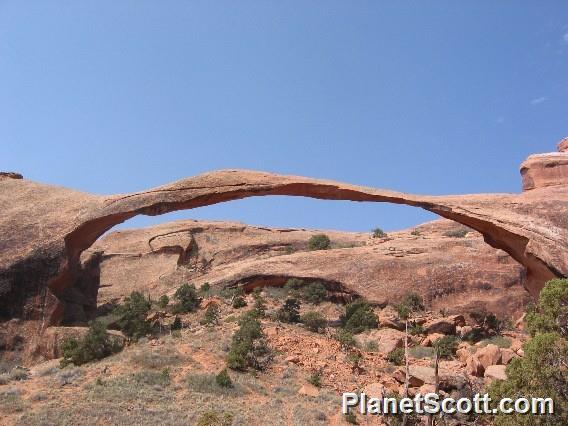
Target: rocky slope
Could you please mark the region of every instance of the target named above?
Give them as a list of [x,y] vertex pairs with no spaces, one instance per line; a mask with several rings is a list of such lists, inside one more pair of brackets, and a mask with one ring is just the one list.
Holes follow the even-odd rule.
[[[340,299],[347,300],[352,295],[359,295],[380,306],[397,301],[408,292],[417,291],[434,308],[444,308],[461,313],[481,304],[505,317],[519,317],[529,297],[522,285],[524,277],[523,268],[504,252],[486,245],[480,233],[470,230],[463,238],[466,228],[449,220],[438,220],[407,231],[391,233],[385,238],[373,238],[370,234],[296,229],[273,229],[222,222],[180,221],[148,228],[113,232],[98,241],[81,256],[86,278],[81,285],[98,287],[98,305],[119,299],[133,291],[140,291],[156,299],[163,294],[172,294],[181,282],[191,282],[199,286],[208,281],[213,287],[242,285],[249,289],[255,286],[282,286],[288,278],[299,278],[309,281],[322,281]],[[308,238],[319,232],[325,232],[333,242],[331,250],[309,251],[307,245]],[[79,316],[68,320],[81,320],[83,306],[76,306],[74,313]],[[68,306],[76,302],[71,297],[66,300]],[[84,293],[96,294],[96,290],[85,289]]]
[[526,288],[535,296],[548,278],[568,276],[568,187],[563,180],[557,185],[535,185],[534,189],[518,194],[487,194],[452,196],[420,196],[345,184],[330,181],[241,170],[228,170],[204,174],[138,193],[109,196],[99,196],[29,181],[16,174],[4,174],[0,176],[0,307],[0,348],[8,348],[21,345],[21,335],[38,336],[47,326],[60,323],[66,311],[65,300],[81,300],[80,304],[93,307],[93,295],[82,286],[80,255],[110,228],[138,214],[156,215],[179,209],[186,209],[253,196],[272,195],[306,196],[323,199],[397,203],[420,207],[477,230],[491,246],[502,249],[526,268]]

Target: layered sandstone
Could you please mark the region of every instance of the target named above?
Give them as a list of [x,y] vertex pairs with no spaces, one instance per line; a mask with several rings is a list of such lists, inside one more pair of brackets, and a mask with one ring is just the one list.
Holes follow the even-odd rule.
[[529,156],[521,165],[520,169],[522,178],[523,188],[524,191],[551,186],[568,185],[568,138],[561,141],[558,145],[558,152],[554,153],[537,154]]
[[548,278],[568,276],[568,188],[565,181],[553,186],[539,186],[519,194],[486,194],[451,196],[431,196],[413,195],[323,180],[242,170],[226,170],[203,174],[142,192],[120,195],[100,196],[15,178],[0,179],[0,308],[0,318],[4,321],[14,318],[34,321],[38,330],[61,321],[65,308],[65,300],[82,301],[88,306],[94,295],[78,281],[81,270],[80,254],[113,226],[139,214],[155,215],[254,196],[275,195],[305,196],[322,199],[396,203],[419,207],[468,226],[481,233],[488,244],[505,251],[527,269],[526,287],[535,296]]
[[[463,226],[447,220],[438,220],[407,231],[390,233],[387,238],[374,238],[368,233],[355,233],[298,229],[275,229],[223,222],[179,221],[149,228],[112,232],[97,242],[81,256],[87,282],[98,288],[98,305],[114,301],[133,291],[140,291],[155,299],[164,294],[172,294],[182,281],[200,285],[207,282],[214,286],[242,285],[249,288],[268,285],[279,286],[290,278],[324,282],[338,299],[359,295],[380,306],[395,302],[410,291],[420,293],[431,307],[460,312],[482,305],[505,316],[518,316],[525,306],[528,296],[522,285],[524,277],[523,268],[505,253],[486,244],[479,233],[472,231],[462,238],[452,237]],[[332,248],[324,251],[307,251],[307,242],[311,236],[324,231],[332,240]]]

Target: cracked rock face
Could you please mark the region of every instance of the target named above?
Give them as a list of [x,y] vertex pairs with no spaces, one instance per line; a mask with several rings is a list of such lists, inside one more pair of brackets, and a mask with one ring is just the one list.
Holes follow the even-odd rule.
[[[80,257],[99,237],[114,226],[138,214],[155,215],[254,196],[275,195],[305,196],[322,199],[396,203],[419,207],[468,226],[481,233],[490,245],[505,251],[526,268],[527,278],[525,286],[534,297],[548,279],[568,276],[568,188],[564,181],[557,185],[537,186],[520,194],[484,194],[453,196],[420,196],[329,181],[243,170],[227,170],[203,174],[142,192],[120,195],[100,196],[22,179],[0,179],[0,317],[1,322],[16,318],[33,321],[39,333],[47,326],[59,323],[63,316],[65,298],[89,296],[80,292],[70,296],[81,270]],[[0,341],[0,346],[10,345]]]
[[[280,229],[249,226],[238,223],[193,221],[184,220],[147,228],[119,231],[107,234],[82,255],[82,264],[88,264],[93,255],[100,254],[98,292],[98,306],[111,302],[137,290],[157,300],[163,294],[172,295],[181,282],[191,282],[199,286],[206,282],[213,286],[242,285],[246,287],[283,284],[289,277],[324,282],[337,300],[347,300],[354,295],[360,295],[380,306],[398,301],[409,291],[419,292],[433,309],[463,312],[482,305],[507,317],[518,318],[530,298],[523,287],[524,269],[504,252],[487,245],[479,233],[472,231],[462,238],[450,236],[465,227],[452,221],[440,220],[421,225],[412,230],[389,233],[388,238],[374,238],[368,233],[357,233],[295,229]],[[324,231],[333,242],[330,250],[310,251],[306,247],[310,237]]]

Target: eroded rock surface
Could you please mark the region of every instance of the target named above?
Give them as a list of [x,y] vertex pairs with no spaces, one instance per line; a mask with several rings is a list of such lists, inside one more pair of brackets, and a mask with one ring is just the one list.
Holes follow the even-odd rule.
[[505,251],[527,269],[526,287],[535,296],[548,278],[568,276],[568,192],[566,184],[540,187],[518,194],[487,194],[452,196],[421,196],[346,184],[331,181],[242,170],[227,170],[204,174],[138,193],[108,196],[99,196],[21,179],[0,179],[0,303],[0,319],[5,322],[12,318],[34,321],[39,330],[62,321],[65,300],[87,303],[92,296],[75,287],[81,267],[80,254],[112,227],[138,214],[157,215],[176,210],[193,208],[252,196],[273,195],[305,196],[322,199],[396,203],[419,207],[468,226],[480,232],[489,244]]

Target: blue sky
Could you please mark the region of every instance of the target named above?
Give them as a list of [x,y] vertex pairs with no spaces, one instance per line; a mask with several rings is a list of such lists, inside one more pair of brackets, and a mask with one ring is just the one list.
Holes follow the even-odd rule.
[[[437,1],[433,2],[403,1],[153,1],[80,1],[0,1],[0,170],[19,171],[30,179],[102,194],[136,191],[213,169],[246,168],[326,178],[408,192],[436,194],[487,192],[516,192],[520,190],[519,164],[529,153],[553,151],[558,140],[568,135],[568,1]],[[243,200],[154,218],[135,218],[124,225],[132,227],[182,218],[227,219],[262,225],[364,230],[379,226],[389,230],[411,226],[434,217],[428,213],[408,207],[276,197]]]

